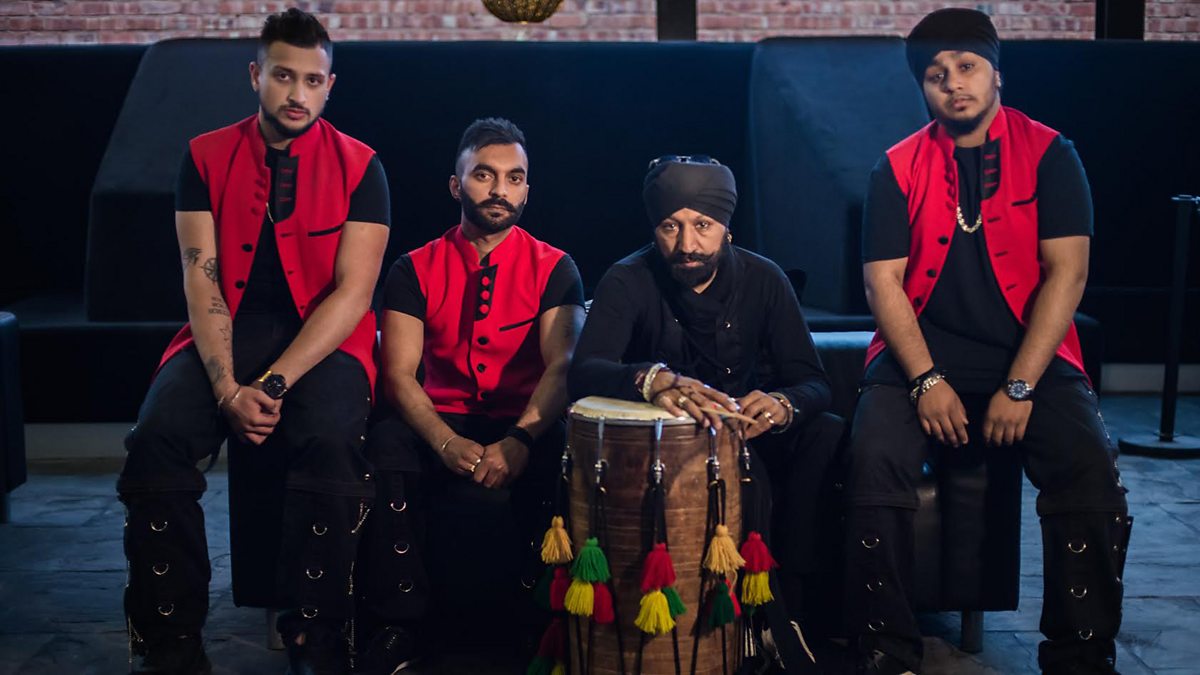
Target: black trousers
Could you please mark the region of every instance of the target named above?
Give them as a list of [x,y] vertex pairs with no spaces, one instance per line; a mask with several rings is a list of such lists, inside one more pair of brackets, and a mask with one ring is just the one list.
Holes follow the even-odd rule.
[[[124,601],[134,640],[199,633],[207,614],[210,571],[202,509],[197,501],[207,487],[204,476],[196,464],[215,455],[230,432],[222,414],[217,410],[205,371],[195,348],[189,348],[168,361],[156,376],[139,412],[138,422],[126,438],[127,457],[116,488],[128,511],[124,540],[130,575]],[[305,616],[345,620],[351,617],[350,577],[359,534],[375,494],[367,466],[359,452],[370,408],[370,384],[359,362],[345,353],[333,352],[294,384],[283,400],[280,422],[263,447],[239,446],[234,451],[279,453],[286,469],[276,590],[285,608],[302,609]],[[300,328],[295,316],[240,315],[234,327],[235,377],[244,383],[265,369],[289,344]]]
[[[421,632],[439,649],[462,651],[499,648],[520,650],[540,625],[531,593],[541,571],[540,543],[552,515],[551,505],[565,439],[565,425],[556,422],[534,443],[526,470],[506,489],[489,489],[447,469],[430,446],[393,411],[381,411],[381,418],[373,422],[364,451],[375,470],[378,506],[368,521],[360,549],[356,586],[359,634],[364,636],[380,625],[399,624]],[[516,419],[444,414],[442,419],[459,435],[486,446],[500,440]]]
[[[1039,664],[1048,673],[1075,663],[1105,664],[1115,658],[1114,639],[1121,621],[1122,573],[1130,526],[1125,496],[1115,461],[1115,448],[1105,429],[1095,393],[1081,380],[1047,381],[1038,387],[1024,439],[1011,450],[1020,453],[1026,473],[1039,492],[1037,504],[1044,540],[1044,602],[1040,628],[1047,639],[1039,647]],[[915,669],[922,657],[921,639],[907,597],[914,569],[913,524],[922,465],[935,442],[925,435],[904,388],[870,384],[860,395],[851,433],[846,488],[847,499],[846,582],[844,597],[849,631],[867,647],[886,651]],[[962,394],[972,444],[982,442],[981,425],[991,396]]]

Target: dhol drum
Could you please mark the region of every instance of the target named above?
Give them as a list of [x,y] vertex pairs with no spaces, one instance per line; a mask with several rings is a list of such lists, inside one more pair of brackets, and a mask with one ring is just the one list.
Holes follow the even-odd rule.
[[[726,523],[733,541],[741,542],[741,502],[737,442],[728,426],[711,439],[710,432],[687,417],[677,418],[653,405],[590,396],[575,403],[569,411],[569,448],[574,466],[570,483],[569,524],[576,550],[590,537],[596,537],[608,559],[616,621],[605,625],[573,617],[569,626],[571,674],[674,674],[678,665],[681,674],[714,675],[733,672],[739,641],[733,625],[711,628],[706,605],[714,589],[714,575],[704,575],[702,565],[716,516]],[[664,525],[669,554],[674,564],[675,588],[687,611],[675,617],[675,630],[651,636],[634,625],[644,593],[641,587],[645,558],[655,542],[662,542]],[[710,505],[714,475],[723,483],[723,514],[714,514],[721,504]],[[661,490],[652,489],[658,479]]]

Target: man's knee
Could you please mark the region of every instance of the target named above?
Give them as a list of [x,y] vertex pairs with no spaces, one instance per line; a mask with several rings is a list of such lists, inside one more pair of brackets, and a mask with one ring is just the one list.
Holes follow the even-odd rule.
[[118,481],[118,493],[123,494],[139,492],[186,491],[203,491],[206,486],[204,478],[196,466],[197,462],[216,451],[216,447],[209,448],[198,438],[186,432],[182,424],[165,414],[153,414],[140,420],[126,435],[125,444],[127,454],[125,464]]

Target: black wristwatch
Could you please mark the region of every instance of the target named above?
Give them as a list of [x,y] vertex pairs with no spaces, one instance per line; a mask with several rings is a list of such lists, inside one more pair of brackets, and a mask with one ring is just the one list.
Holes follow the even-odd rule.
[[1009,379],[1006,384],[1004,391],[1011,400],[1020,402],[1030,400],[1035,389],[1022,379]]
[[262,386],[262,391],[267,394],[270,398],[277,400],[281,399],[288,390],[286,380],[283,375],[272,372],[269,370],[257,380]]

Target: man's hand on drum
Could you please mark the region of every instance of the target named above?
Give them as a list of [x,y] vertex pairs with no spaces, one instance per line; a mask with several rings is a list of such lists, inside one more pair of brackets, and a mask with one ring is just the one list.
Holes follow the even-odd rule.
[[747,423],[745,427],[745,436],[747,440],[752,439],[770,430],[775,426],[788,424],[789,410],[776,398],[757,389],[737,399],[743,414],[754,419],[754,424]]
[[485,448],[479,444],[467,438],[455,435],[445,442],[439,452],[441,458],[446,467],[456,474],[462,476],[472,476],[481,464],[485,453]]
[[475,469],[472,479],[488,488],[503,488],[522,474],[528,462],[529,450],[521,441],[511,437],[507,437],[485,447],[482,461]]
[[722,425],[719,409],[739,413],[739,407],[736,401],[726,394],[709,386],[698,380],[663,369],[657,373],[650,389],[652,393],[650,399],[652,403],[677,416],[691,416],[706,428],[710,426],[720,429]]

